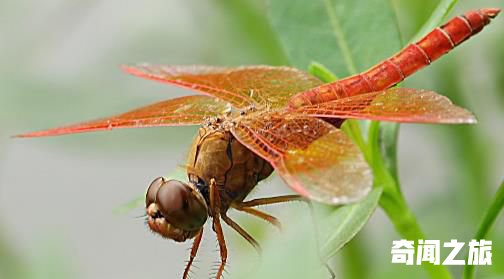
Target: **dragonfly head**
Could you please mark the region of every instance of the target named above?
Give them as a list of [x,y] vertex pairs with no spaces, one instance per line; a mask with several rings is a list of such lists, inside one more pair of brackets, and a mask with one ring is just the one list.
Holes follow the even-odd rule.
[[208,216],[208,209],[205,200],[199,191],[185,183],[175,180],[167,180],[162,177],[158,177],[149,186],[146,196],[146,202],[147,222],[151,230],[159,234],[163,237],[171,239],[180,242],[193,238],[203,226]]

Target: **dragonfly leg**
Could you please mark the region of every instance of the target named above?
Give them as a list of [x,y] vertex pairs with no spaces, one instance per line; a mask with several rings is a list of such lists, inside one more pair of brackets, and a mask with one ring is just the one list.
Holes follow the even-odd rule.
[[281,230],[281,225],[277,218],[261,211],[257,209],[253,208],[254,207],[262,205],[267,205],[280,203],[294,201],[307,201],[305,198],[299,195],[284,195],[286,196],[281,196],[255,199],[248,201],[236,203],[232,204],[232,207],[240,211],[242,211],[260,218],[270,223],[276,227]]
[[214,179],[211,179],[209,187],[210,189],[210,210],[212,211],[213,219],[213,229],[216,234],[219,246],[221,261],[216,275],[216,279],[221,279],[227,260],[227,249],[222,228],[220,221],[220,217],[221,211],[219,191],[217,188],[217,185]]
[[280,203],[294,201],[307,201],[307,199],[299,195],[285,195],[283,196],[271,197],[254,199],[249,201],[241,202],[240,205],[242,207],[254,207],[262,205],[267,205]]
[[195,258],[202,239],[203,231],[203,229],[200,229],[200,230],[197,234],[193,242],[190,255],[189,261],[188,261],[183,274],[183,279],[187,279],[189,275],[190,268]]
[[270,223],[275,226],[280,230],[282,229],[280,221],[275,217],[268,214],[257,209],[250,207],[241,207],[240,204],[239,204],[234,207],[235,209],[252,215],[260,218]]
[[247,232],[239,225],[235,222],[229,217],[223,213],[222,218],[227,225],[228,225],[241,235],[244,238],[256,249],[259,254],[261,254],[261,248],[258,242]]
[[330,274],[330,278],[333,279],[335,278],[335,274],[328,263],[324,260],[320,252],[318,225],[312,203],[307,199],[299,195],[284,195],[286,196],[281,196],[265,198],[260,198],[231,205],[236,209],[250,214],[256,216],[269,222],[281,229],[280,223],[277,218],[274,217],[256,209],[252,207],[263,205],[267,205],[280,203],[294,201],[301,201],[306,202],[310,210],[312,220],[315,231],[315,238],[317,247],[317,251],[319,258],[321,262],[327,269]]

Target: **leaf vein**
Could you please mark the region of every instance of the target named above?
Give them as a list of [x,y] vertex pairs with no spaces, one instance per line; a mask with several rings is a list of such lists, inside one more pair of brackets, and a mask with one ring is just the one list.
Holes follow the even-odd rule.
[[336,9],[332,5],[331,0],[324,0],[324,5],[325,3],[327,13],[332,27],[333,28],[333,32],[337,40],[337,42],[342,52],[343,57],[348,70],[350,74],[357,74],[357,69],[353,58],[346,38],[344,33],[342,29],[337,15],[335,11]]

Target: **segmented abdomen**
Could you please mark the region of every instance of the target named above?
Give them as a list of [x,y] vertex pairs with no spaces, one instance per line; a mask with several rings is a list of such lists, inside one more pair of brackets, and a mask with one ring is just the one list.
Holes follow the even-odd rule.
[[400,82],[410,75],[428,65],[461,43],[482,30],[484,26],[490,23],[490,19],[498,15],[501,9],[493,8],[470,11],[460,16],[455,17],[442,26],[436,28],[420,40],[405,47],[400,52],[376,65],[366,71],[332,83],[325,84],[305,92],[300,93],[291,98],[289,105],[291,107],[299,107],[305,105],[311,105],[326,102],[344,97],[386,89]]

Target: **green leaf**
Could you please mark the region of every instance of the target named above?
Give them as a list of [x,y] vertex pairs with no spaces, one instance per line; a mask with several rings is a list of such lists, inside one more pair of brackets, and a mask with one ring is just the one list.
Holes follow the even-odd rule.
[[[300,279],[313,278],[330,278],[329,273],[325,270],[324,265],[317,252],[316,230],[313,225],[313,220],[308,211],[309,209],[304,205],[296,209],[289,205],[290,218],[282,218],[283,231],[275,233],[274,228],[267,228],[271,231],[268,238],[261,242],[262,251],[261,255],[255,254],[252,248],[248,248],[250,255],[244,260],[236,260],[230,266],[230,273],[232,278],[249,279],[278,278]],[[236,233],[230,231],[229,234]]]
[[412,37],[411,42],[414,42],[418,40],[423,36],[424,36],[433,29],[437,27],[446,17],[451,10],[458,1],[459,0],[442,0],[437,6],[433,12],[430,17],[423,25],[413,38]]
[[381,125],[381,132],[380,139],[381,151],[383,155],[384,164],[389,171],[392,177],[399,183],[398,167],[397,160],[397,141],[399,133],[399,129],[400,125],[398,123],[388,122],[382,122]]
[[[485,238],[504,206],[504,180],[500,186],[497,192],[493,201],[490,206],[487,210],[481,224],[480,225],[476,234],[473,239],[480,240]],[[465,265],[464,272],[464,279],[472,279],[474,276],[474,265]]]
[[302,69],[306,69],[312,61],[321,61],[339,77],[344,77],[367,68],[392,54],[400,48],[400,40],[394,13],[390,0],[313,0],[309,1],[301,0],[269,0],[271,22],[278,35],[290,62],[295,66]]
[[360,231],[376,208],[382,191],[376,187],[369,195],[360,202],[335,208],[335,207],[319,204],[313,204],[314,214],[295,213],[292,218],[282,220],[285,229],[277,234],[272,233],[270,238],[261,244],[264,249],[260,258],[261,264],[252,263],[252,267],[249,261],[236,262],[238,268],[230,273],[240,275],[236,278],[288,278],[292,279],[317,278],[331,278],[324,266],[329,260],[333,256]]
[[267,22],[265,14],[262,5],[255,0],[242,0],[238,1],[218,0],[213,2],[218,7],[223,10],[222,17],[222,21],[226,24],[226,28],[233,32],[233,38],[241,40],[241,43],[245,44],[249,47],[251,52],[255,52],[260,55],[259,59],[265,59],[266,64],[281,65],[286,63],[286,58],[274,33]]
[[338,80],[337,76],[333,73],[325,66],[321,63],[312,61],[309,66],[308,68],[308,72],[313,75],[317,77],[324,82],[330,82]]
[[328,216],[324,217],[321,223],[322,227],[320,228],[321,240],[321,255],[324,260],[328,260],[332,257],[361,230],[373,213],[378,205],[382,192],[382,188],[374,188],[366,198],[359,202],[341,207],[331,212]]

